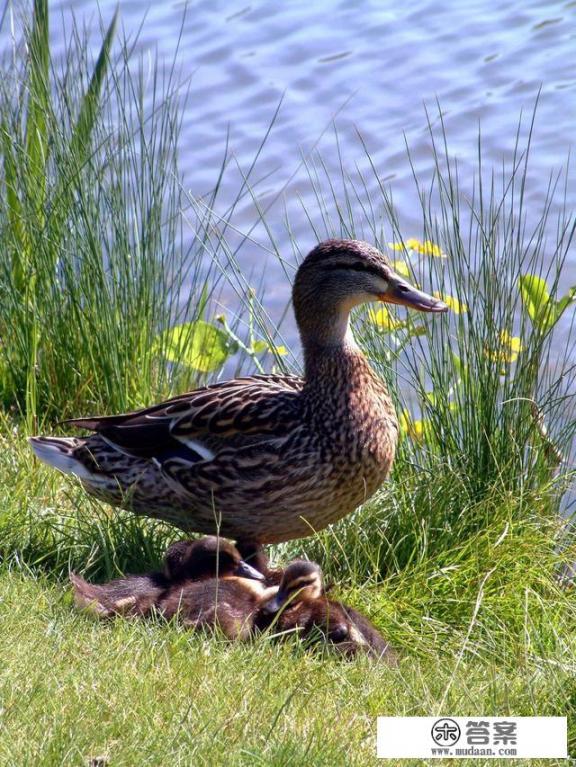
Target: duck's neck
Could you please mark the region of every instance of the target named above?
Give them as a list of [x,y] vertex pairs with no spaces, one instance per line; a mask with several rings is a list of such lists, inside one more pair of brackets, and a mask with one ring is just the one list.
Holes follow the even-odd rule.
[[339,388],[340,383],[345,384],[347,388],[366,383],[366,378],[374,375],[369,363],[356,342],[347,320],[345,326],[340,329],[341,333],[337,335],[317,337],[302,337],[304,351],[305,379],[308,385],[313,386],[317,382],[325,384],[329,381],[334,389]]
[[299,329],[304,352],[305,378],[308,388],[314,388],[315,383],[336,394],[345,390],[353,390],[363,386],[375,376],[366,358],[355,341],[350,325],[350,312],[357,301],[342,301],[335,303],[319,299],[316,306],[311,307],[309,301],[306,305],[299,301],[294,301],[296,318]]

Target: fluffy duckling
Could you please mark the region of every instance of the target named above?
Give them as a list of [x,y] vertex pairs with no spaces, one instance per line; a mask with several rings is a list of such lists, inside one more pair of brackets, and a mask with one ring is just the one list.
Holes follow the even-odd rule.
[[326,598],[324,590],[321,571],[318,565],[312,562],[297,560],[289,565],[284,572],[278,591],[272,598],[262,603],[256,619],[256,625],[261,630],[272,628],[281,633],[285,633],[297,631],[302,637],[331,642],[339,652],[351,658],[362,653],[387,661],[391,665],[397,665],[397,656],[386,641],[368,620],[354,609],[343,604]]
[[163,573],[158,572],[148,574],[128,576],[102,584],[91,584],[75,573],[70,573],[70,580],[73,587],[74,601],[77,608],[88,611],[101,618],[108,618],[115,615],[142,616],[149,614],[154,607],[156,602],[168,585]]
[[216,536],[206,536],[194,541],[184,540],[173,543],[166,551],[164,557],[164,576],[172,583],[188,580],[198,581],[210,578],[235,576],[249,579],[264,580],[265,576],[263,570],[248,563],[237,548],[229,540]]
[[90,610],[102,618],[114,615],[145,615],[158,606],[163,595],[183,583],[213,579],[217,576],[223,578],[238,576],[244,579],[264,580],[264,575],[244,561],[234,545],[224,539],[212,535],[193,541],[179,541],[169,546],[164,556],[163,571],[140,575],[132,575],[99,585],[89,583],[74,573],[70,575],[77,607]]
[[[326,598],[320,567],[315,563],[297,560],[289,565],[285,571],[268,569],[267,561],[258,560],[265,573],[260,573],[244,561],[235,547],[227,541],[210,536],[196,541],[180,541],[169,547],[165,554],[163,571],[139,576],[130,576],[100,585],[89,584],[77,575],[71,574],[77,606],[89,609],[102,618],[118,615],[145,616],[154,611],[169,619],[176,617],[186,626],[194,630],[219,628],[229,640],[247,640],[257,633],[271,628],[282,634],[296,631],[306,639],[332,642],[340,653],[350,657],[364,652],[395,664],[395,656],[388,644],[367,619],[352,608]],[[267,584],[276,579],[280,580],[280,586]]]
[[230,576],[225,578],[214,578],[198,582],[187,581],[173,585],[163,592],[156,605],[157,611],[167,619],[171,619],[177,616],[184,625],[194,630],[218,628],[229,640],[248,640],[254,633],[255,619],[262,604],[273,598],[278,588],[277,586],[267,587],[263,582],[241,577]]
[[264,546],[252,540],[237,540],[236,547],[244,561],[253,567],[263,575],[267,586],[279,586],[284,573],[284,569],[271,567],[268,555],[265,550]]

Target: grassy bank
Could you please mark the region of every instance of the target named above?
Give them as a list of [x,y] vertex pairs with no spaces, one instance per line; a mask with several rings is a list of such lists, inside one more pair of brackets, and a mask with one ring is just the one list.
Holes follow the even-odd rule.
[[[66,574],[74,568],[97,580],[156,567],[166,545],[179,531],[111,509],[87,498],[75,482],[34,463],[24,438],[34,429],[52,430],[65,415],[127,409],[222,374],[232,355],[244,369],[281,365],[285,359],[263,305],[238,266],[238,234],[228,240],[228,221],[238,201],[253,195],[258,229],[268,233],[271,253],[301,252],[288,223],[282,241],[275,239],[248,173],[230,210],[217,208],[226,162],[209,196],[197,201],[183,195],[177,154],[180,87],[173,69],[167,80],[151,79],[158,92],[151,115],[142,108],[148,82],[130,64],[128,47],[115,54],[111,21],[94,62],[83,36],[73,34],[62,77],[50,64],[47,4],[37,0],[23,69],[9,71],[0,88],[0,120],[2,164],[0,211],[1,274],[0,337],[0,393],[5,413],[0,420],[0,683],[0,761],[5,764],[80,765],[101,754],[113,765],[200,764],[374,764],[376,715],[568,715],[572,753],[576,753],[576,599],[557,579],[564,563],[576,560],[576,544],[569,519],[575,429],[574,287],[564,283],[563,267],[573,242],[575,215],[564,206],[562,178],[553,176],[539,206],[528,203],[531,122],[520,126],[516,150],[498,172],[483,168],[480,140],[476,169],[463,181],[441,121],[429,125],[433,178],[415,180],[414,200],[423,214],[421,232],[407,232],[367,148],[353,174],[342,161],[340,178],[327,176],[319,159],[306,165],[317,196],[315,214],[307,207],[311,242],[329,236],[362,236],[378,244],[407,276],[452,304],[452,314],[432,320],[371,308],[355,315],[356,334],[375,368],[389,383],[401,420],[401,444],[391,480],[374,500],[327,532],[273,550],[280,563],[299,553],[319,561],[339,596],[370,616],[402,656],[399,670],[308,653],[295,641],[278,648],[265,639],[245,647],[194,636],[162,623],[95,622],[73,610]],[[215,318],[223,274],[240,296],[237,320]],[[195,229],[192,247],[185,246],[184,219]]]
[[[396,481],[379,499],[317,541],[295,542],[291,551],[276,551],[276,557],[286,558],[297,551],[315,556],[338,581],[335,594],[367,613],[403,655],[398,670],[359,661],[345,662],[329,654],[313,655],[293,641],[280,648],[263,639],[246,647],[188,634],[176,626],[118,620],[104,625],[74,611],[65,575],[69,567],[85,567],[95,579],[156,566],[164,543],[178,534],[155,523],[135,523],[131,516],[87,501],[78,488],[40,466],[31,468],[26,447],[20,437],[4,436],[1,464],[3,566],[0,573],[2,737],[0,759],[2,764],[83,765],[90,756],[105,755],[113,765],[191,764],[338,765],[374,763],[375,717],[380,714],[429,715],[442,712],[458,715],[569,715],[571,749],[576,748],[576,690],[575,683],[576,601],[571,591],[558,587],[559,543],[576,555],[576,544],[540,495],[493,495],[452,523],[443,545],[415,547],[411,561],[396,570],[388,557],[378,558],[387,541],[388,504],[402,495]],[[385,579],[380,575],[383,561],[391,572]],[[467,516],[474,514],[475,533]],[[431,507],[439,500],[431,493]]]

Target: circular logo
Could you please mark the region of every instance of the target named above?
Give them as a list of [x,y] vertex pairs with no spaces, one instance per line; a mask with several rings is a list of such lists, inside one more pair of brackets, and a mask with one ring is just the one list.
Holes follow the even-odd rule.
[[432,738],[435,743],[444,746],[450,746],[456,744],[460,737],[461,733],[459,725],[453,720],[448,718],[444,718],[436,721],[433,726],[431,732]]

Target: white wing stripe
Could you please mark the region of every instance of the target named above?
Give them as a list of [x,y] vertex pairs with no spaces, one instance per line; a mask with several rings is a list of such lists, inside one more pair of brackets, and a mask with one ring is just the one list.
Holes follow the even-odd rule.
[[188,438],[181,437],[176,435],[173,435],[176,439],[187,447],[192,451],[198,454],[204,460],[210,461],[214,459],[215,453],[200,443],[199,441]]

